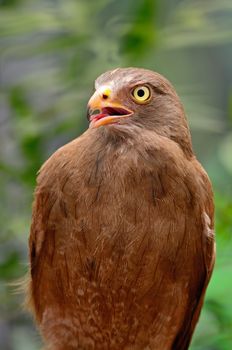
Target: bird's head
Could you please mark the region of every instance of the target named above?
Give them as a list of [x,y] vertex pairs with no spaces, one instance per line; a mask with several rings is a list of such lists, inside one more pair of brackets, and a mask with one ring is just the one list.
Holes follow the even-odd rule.
[[169,81],[159,74],[149,70],[137,68],[119,68],[103,74],[96,79],[95,86],[96,90],[90,99],[88,105],[88,111],[87,116],[90,123],[90,128],[98,128],[102,127],[111,132],[118,133],[124,130],[134,130],[138,133],[145,129],[146,130],[153,131],[162,136],[167,137],[180,144],[183,149],[191,153],[191,139],[183,107],[177,94]]

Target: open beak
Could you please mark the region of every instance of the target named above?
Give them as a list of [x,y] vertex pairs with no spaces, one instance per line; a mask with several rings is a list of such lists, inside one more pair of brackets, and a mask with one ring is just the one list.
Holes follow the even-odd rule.
[[116,101],[112,100],[110,97],[109,89],[100,91],[96,91],[90,99],[88,104],[87,117],[90,123],[89,127],[92,128],[97,128],[97,127],[109,124],[118,123],[123,119],[131,116],[134,113]]

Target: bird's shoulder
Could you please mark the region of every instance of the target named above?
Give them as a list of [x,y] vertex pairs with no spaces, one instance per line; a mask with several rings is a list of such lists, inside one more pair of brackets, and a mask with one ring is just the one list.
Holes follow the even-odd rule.
[[80,136],[61,147],[52,154],[42,165],[37,174],[37,186],[48,186],[50,189],[54,184],[54,180],[56,180],[60,173],[65,172],[67,168],[70,169],[78,158],[81,140],[83,136]]
[[[215,249],[215,242],[214,219],[214,198],[212,186],[211,182],[206,172],[199,162],[195,159],[193,159],[192,164],[194,168],[195,172],[195,184],[196,185],[192,187],[192,191],[195,191],[195,186],[199,189],[196,193],[196,198],[199,204],[201,214],[202,224],[202,243],[204,254],[205,264],[208,276],[208,281],[212,272],[216,254]],[[194,183],[193,179],[194,173],[189,174],[191,180],[190,182],[190,186]]]

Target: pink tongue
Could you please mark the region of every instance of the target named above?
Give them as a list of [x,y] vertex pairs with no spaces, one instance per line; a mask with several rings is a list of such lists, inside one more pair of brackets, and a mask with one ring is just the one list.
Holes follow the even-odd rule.
[[96,114],[91,116],[91,121],[94,120],[98,120],[103,118],[109,115],[105,113],[99,113],[101,114]]

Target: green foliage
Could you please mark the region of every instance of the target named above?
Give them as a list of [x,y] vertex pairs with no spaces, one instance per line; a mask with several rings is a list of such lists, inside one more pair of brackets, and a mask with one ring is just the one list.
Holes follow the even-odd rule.
[[[231,65],[232,55],[232,5],[230,0],[189,0],[185,1],[151,0],[96,0],[71,0],[63,1],[41,0],[0,0],[0,194],[1,198],[0,217],[1,228],[0,241],[0,349],[26,350],[39,348],[32,329],[32,321],[27,319],[20,310],[21,296],[14,295],[8,283],[24,275],[27,268],[27,239],[29,230],[32,196],[37,172],[44,160],[59,147],[83,132],[87,125],[85,118],[85,106],[93,88],[93,80],[103,71],[118,66],[144,66],[161,72],[173,82],[183,101],[191,125],[194,147],[199,158],[209,173],[215,189],[216,212],[217,258],[215,270],[208,290],[203,312],[192,345],[191,350],[232,350],[232,282],[232,202],[231,198],[232,168],[231,164],[232,140],[232,105],[231,101],[232,71]],[[1,339],[2,328],[6,337]]]
[[121,44],[121,51],[127,58],[128,62],[134,61],[139,63],[139,61],[150,48],[156,46],[156,37],[157,31],[156,27],[157,7],[157,1],[151,0],[147,0],[135,3],[137,6],[133,9],[134,15],[131,20],[130,24],[122,37]]

